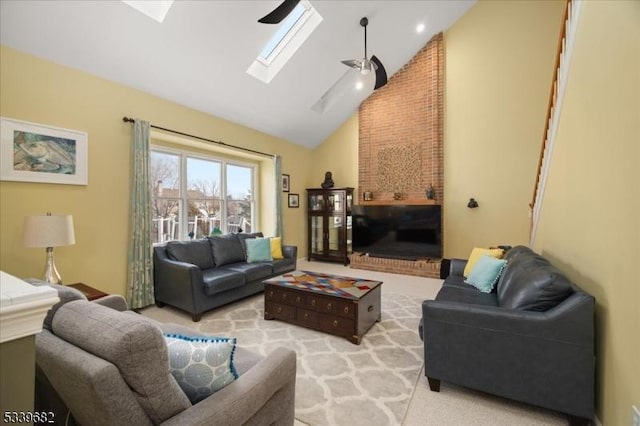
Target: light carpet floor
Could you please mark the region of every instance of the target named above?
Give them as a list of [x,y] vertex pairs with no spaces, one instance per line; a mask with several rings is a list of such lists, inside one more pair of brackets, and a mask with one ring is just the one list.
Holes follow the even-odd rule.
[[567,425],[565,417],[557,413],[447,384],[443,381],[440,393],[430,392],[424,376],[422,346],[417,333],[421,300],[434,298],[441,286],[441,280],[353,269],[342,265],[298,260],[298,269],[351,276],[382,281],[382,322],[376,324],[365,336],[361,345],[354,345],[347,340],[277,321],[263,321],[263,296],[258,295],[205,314],[199,323],[192,323],[189,315],[170,307],[162,308],[150,307],[142,310],[142,314],[162,322],[172,322],[191,327],[199,331],[218,335],[226,333],[238,337],[238,344],[263,355],[276,346],[285,346],[295,350],[298,356],[296,399],[296,426],[349,425],[417,425]]

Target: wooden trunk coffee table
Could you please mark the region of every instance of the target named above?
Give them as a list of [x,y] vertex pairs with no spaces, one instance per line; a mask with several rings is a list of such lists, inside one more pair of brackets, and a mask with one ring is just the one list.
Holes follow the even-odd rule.
[[265,281],[265,303],[264,320],[276,319],[346,338],[356,344],[360,344],[362,337],[374,323],[381,320],[381,288],[382,282],[306,271],[294,271]]

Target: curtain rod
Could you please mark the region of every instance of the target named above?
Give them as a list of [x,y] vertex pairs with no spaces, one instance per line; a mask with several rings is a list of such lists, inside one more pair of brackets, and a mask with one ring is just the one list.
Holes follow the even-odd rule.
[[[150,124],[150,127],[156,129],[180,135],[219,145],[227,147],[238,150],[240,150],[269,157],[275,157],[275,155],[262,152],[255,150],[234,145],[223,142],[205,138],[170,129],[165,128],[157,126]],[[126,123],[135,123],[135,119],[124,116],[122,120]]]

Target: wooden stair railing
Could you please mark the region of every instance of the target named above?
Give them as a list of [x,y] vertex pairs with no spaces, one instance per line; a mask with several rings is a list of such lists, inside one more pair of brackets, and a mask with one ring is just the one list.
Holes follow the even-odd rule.
[[546,117],[536,174],[535,182],[530,206],[530,246],[533,246],[542,197],[554,140],[566,81],[575,31],[575,26],[581,0],[567,0],[565,5],[556,54],[554,73],[550,91]]

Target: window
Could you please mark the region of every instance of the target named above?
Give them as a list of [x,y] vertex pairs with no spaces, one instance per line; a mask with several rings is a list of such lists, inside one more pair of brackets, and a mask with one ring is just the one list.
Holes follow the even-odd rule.
[[280,51],[286,44],[286,40],[294,35],[296,33],[292,29],[300,20],[301,17],[305,14],[306,10],[304,3],[299,3],[291,12],[280,26],[277,31],[266,44],[258,57],[261,60],[268,66],[277,54],[276,48],[280,47]]
[[301,0],[298,4],[291,12],[281,23],[276,26],[277,30],[267,42],[258,56],[248,68],[247,73],[260,80],[268,84],[302,45],[322,21],[323,19],[319,14],[307,0]]
[[256,210],[254,197],[255,165],[238,163],[215,157],[197,156],[191,153],[152,146],[151,155],[152,215],[152,243],[157,244],[173,240],[196,239],[219,233],[236,232],[251,232]]

